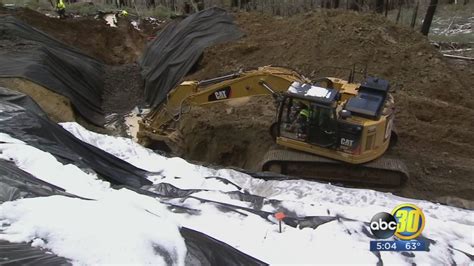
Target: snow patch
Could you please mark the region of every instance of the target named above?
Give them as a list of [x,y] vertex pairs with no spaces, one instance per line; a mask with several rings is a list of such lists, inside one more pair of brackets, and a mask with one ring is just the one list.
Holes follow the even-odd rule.
[[186,248],[183,240],[176,225],[161,217],[145,211],[138,206],[126,202],[119,198],[123,193],[97,201],[57,196],[29,199],[22,199],[0,205],[0,220],[8,221],[9,225],[1,227],[0,238],[12,242],[28,242],[32,241],[32,245],[46,248],[59,255],[71,259],[75,263],[91,265],[104,264],[138,264],[169,265],[170,261],[174,265],[184,265]]

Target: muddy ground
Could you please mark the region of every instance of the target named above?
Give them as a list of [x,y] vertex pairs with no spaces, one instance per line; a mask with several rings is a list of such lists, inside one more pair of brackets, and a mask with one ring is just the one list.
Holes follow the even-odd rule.
[[[330,75],[347,79],[349,71],[332,67],[350,67],[353,63],[367,64],[369,73],[389,80],[397,90],[395,97],[397,104],[396,124],[399,136],[399,144],[388,153],[401,159],[407,164],[411,177],[405,186],[391,191],[397,195],[425,199],[458,205],[454,198],[474,200],[474,162],[473,155],[474,105],[473,94],[474,64],[445,59],[424,37],[408,28],[402,28],[376,15],[339,11],[324,11],[284,18],[245,13],[235,13],[236,21],[247,35],[239,41],[220,45],[207,49],[197,71],[187,79],[203,79],[244,68],[273,65],[290,67],[310,78]],[[274,107],[271,97],[259,97],[255,99],[216,105],[206,109],[195,108],[181,120],[180,128],[185,138],[182,144],[185,158],[220,165],[241,167],[254,170],[265,151],[273,144],[267,130],[274,116]],[[89,19],[84,23],[80,19],[65,22],[50,18],[31,18],[37,16],[24,11],[16,14],[21,19],[113,66],[108,67],[104,95],[104,109],[109,113],[123,113],[142,102],[142,89],[138,66],[133,64],[145,45],[147,34],[134,31],[128,23],[119,23],[119,29],[108,28],[104,23]]]
[[[444,58],[429,42],[424,36],[407,28],[402,28],[376,15],[337,11],[326,11],[286,18],[282,18],[243,13],[236,14],[236,21],[246,33],[245,37],[236,43],[220,45],[207,50],[198,72],[191,76],[197,79],[207,78],[238,69],[266,65],[277,65],[291,67],[310,78],[314,78],[328,75],[347,78],[349,71],[334,69],[330,67],[349,67],[354,63],[368,64],[368,73],[390,80],[397,90],[395,97],[397,104],[396,126],[399,134],[399,144],[388,154],[397,156],[407,164],[411,177],[405,186],[391,191],[398,195],[446,202],[446,196],[474,200],[474,160],[473,156],[474,142],[472,135],[474,128],[474,101],[472,97],[474,76],[473,64]],[[263,109],[271,108],[273,101],[269,97],[265,103],[247,104],[240,112],[236,107],[232,116],[222,111],[229,107],[213,108],[207,112],[199,109],[190,114],[192,118],[181,124],[186,139],[192,140],[187,146],[186,157],[190,159],[205,158],[219,164],[252,167],[262,154],[257,151],[271,146],[271,138],[261,136],[268,132],[260,128],[267,125],[259,119],[271,118],[271,112],[261,117]]]

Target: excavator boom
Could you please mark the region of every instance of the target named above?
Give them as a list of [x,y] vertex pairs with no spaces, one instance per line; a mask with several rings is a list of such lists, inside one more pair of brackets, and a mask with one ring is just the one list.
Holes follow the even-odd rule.
[[165,101],[159,107],[148,114],[140,124],[140,129],[137,137],[141,143],[146,145],[151,140],[161,140],[168,135],[169,126],[172,126],[172,122],[177,119],[193,106],[201,106],[234,99],[238,98],[262,95],[271,95],[285,91],[294,81],[303,82],[308,81],[296,72],[285,68],[267,66],[252,70],[242,71],[211,79],[199,81],[185,81],[169,92]]

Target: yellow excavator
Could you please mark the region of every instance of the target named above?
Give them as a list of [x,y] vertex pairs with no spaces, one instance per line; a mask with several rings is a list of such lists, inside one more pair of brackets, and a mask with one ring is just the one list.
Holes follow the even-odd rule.
[[388,82],[382,79],[368,77],[361,83],[353,83],[354,73],[352,70],[348,81],[337,78],[323,78],[311,81],[292,70],[279,67],[264,66],[257,69],[239,72],[211,79],[199,81],[185,81],[168,93],[166,100],[148,114],[139,124],[138,140],[143,146],[166,147],[178,142],[177,137],[176,126],[181,116],[193,106],[209,106],[213,104],[238,98],[272,94],[278,107],[275,121],[269,130],[275,140],[277,148],[269,150],[260,163],[261,170],[303,178],[312,178],[329,181],[388,186],[398,186],[403,184],[409,176],[406,166],[399,160],[382,156],[390,146],[396,142],[396,135],[393,130],[394,110],[395,106]]

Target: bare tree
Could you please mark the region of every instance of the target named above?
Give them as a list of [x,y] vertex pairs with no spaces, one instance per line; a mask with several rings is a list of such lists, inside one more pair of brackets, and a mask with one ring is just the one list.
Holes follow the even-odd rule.
[[417,1],[417,3],[413,13],[411,23],[411,27],[414,28],[416,23],[417,15],[419,7],[419,1]]
[[428,35],[432,20],[436,11],[437,3],[438,5],[438,0],[430,0],[430,5],[429,5],[423,22],[421,30],[421,33],[426,36],[427,35]]
[[399,0],[398,13],[397,11],[396,23],[398,24],[399,21],[401,16],[402,2]]

